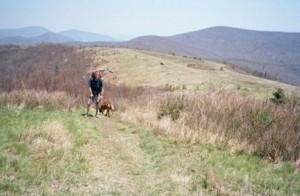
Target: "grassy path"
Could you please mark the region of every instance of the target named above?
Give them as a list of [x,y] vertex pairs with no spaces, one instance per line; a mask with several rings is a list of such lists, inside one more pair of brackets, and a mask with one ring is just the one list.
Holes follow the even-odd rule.
[[[84,145],[83,153],[90,162],[92,168],[90,172],[85,175],[80,184],[69,190],[77,194],[88,194],[121,195],[137,195],[144,194],[148,195],[155,192],[157,187],[155,185],[160,182],[163,177],[153,166],[149,157],[145,155],[140,146],[140,139],[137,134],[138,130],[133,126],[123,124],[114,119],[102,116],[98,119],[90,119],[93,123],[98,124],[100,139],[97,143]],[[164,190],[168,192],[173,190]],[[88,187],[83,185],[88,184]]]
[[87,118],[81,117],[81,111],[67,112],[47,112],[40,110],[13,110],[0,108],[0,171],[0,195],[300,195],[300,173],[287,163],[275,165],[269,164],[257,157],[241,154],[233,154],[226,150],[207,145],[191,144],[187,142],[179,142],[163,136],[155,136],[152,132],[123,121],[117,116],[110,118],[103,116],[99,118]]
[[[148,133],[130,124],[123,123],[116,119],[100,116],[100,119],[88,119],[99,125],[99,139],[91,143],[84,146],[83,153],[90,162],[92,170],[85,175],[79,177],[77,185],[69,188],[70,191],[77,194],[84,194],[117,195],[160,195],[162,194],[181,195],[177,190],[179,188],[177,183],[173,183],[171,179],[166,175],[164,171],[159,168],[152,158],[151,153],[156,153],[159,147],[157,144],[148,146],[143,146],[142,142],[149,139],[147,135]],[[151,151],[150,155],[144,151]]]
[[261,195],[265,194],[272,195],[288,195],[296,193],[300,191],[297,185],[300,181],[300,175],[288,164],[278,165],[272,166],[256,157],[245,155],[234,155],[227,151],[208,145],[195,145],[184,142],[179,143],[171,139],[161,136],[156,136],[151,132],[130,124],[123,122],[117,118],[109,118],[102,116],[98,119],[93,118],[87,119],[96,124],[100,138],[97,143],[84,145],[83,151],[86,157],[90,162],[92,168],[80,181],[75,187],[70,189],[73,193],[79,194],[122,195],[236,195],[243,195],[247,194]]

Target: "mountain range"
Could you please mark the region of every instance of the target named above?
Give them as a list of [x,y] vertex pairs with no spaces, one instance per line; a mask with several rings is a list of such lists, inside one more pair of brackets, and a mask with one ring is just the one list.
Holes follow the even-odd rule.
[[104,46],[125,47],[139,49],[197,58],[214,60],[228,63],[239,67],[257,71],[262,74],[266,74],[274,76],[283,81],[291,84],[300,85],[300,33],[273,32],[248,30],[219,26],[171,36],[157,36],[155,35],[138,37],[128,41],[118,42],[110,36],[75,30],[70,30],[56,33],[43,27],[28,27],[20,29],[0,29],[0,44],[31,44],[43,42],[50,43],[60,43],[80,45],[95,45]]
[[49,43],[59,43],[82,42],[89,42],[102,41],[113,42],[118,40],[109,36],[100,34],[76,30],[69,30],[56,33],[46,28],[37,26],[32,26],[30,27],[26,27],[18,29],[0,29],[0,45],[9,44],[33,44],[42,42]]

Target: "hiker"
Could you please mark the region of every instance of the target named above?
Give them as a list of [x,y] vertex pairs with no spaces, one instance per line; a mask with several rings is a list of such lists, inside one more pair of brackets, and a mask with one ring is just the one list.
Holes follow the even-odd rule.
[[104,89],[103,91],[104,84],[103,79],[101,76],[101,71],[96,70],[96,71],[93,72],[91,77],[89,80],[89,91],[90,95],[89,99],[88,99],[86,116],[90,115],[89,114],[90,107],[92,103],[96,102],[96,112],[95,117],[97,117],[99,106],[99,102],[103,99],[103,95]]

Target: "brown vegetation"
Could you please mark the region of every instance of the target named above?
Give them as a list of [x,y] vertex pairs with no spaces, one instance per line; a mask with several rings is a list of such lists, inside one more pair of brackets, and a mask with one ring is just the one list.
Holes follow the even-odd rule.
[[24,90],[15,90],[8,93],[1,93],[0,96],[0,107],[14,107],[23,108],[27,109],[42,108],[46,110],[70,110],[75,107],[79,105],[77,104],[76,103],[76,99],[68,95],[64,92],[52,92],[50,93],[46,91]]
[[33,89],[37,91],[45,91],[50,92],[59,91],[63,91],[80,101],[84,100],[86,95],[84,93],[87,83],[83,77],[85,74],[86,68],[92,64],[91,55],[89,52],[72,47],[59,45],[54,45],[43,44],[24,48],[20,46],[1,46],[0,51],[0,92],[9,92],[15,90]]
[[[261,100],[223,92],[211,92],[199,94],[188,93],[179,95],[177,91],[172,93],[173,87],[168,85],[163,88],[147,87],[133,87],[125,84],[115,85],[106,81],[105,92],[105,100],[114,103],[116,110],[120,112],[123,117],[130,121],[149,127],[157,133],[172,136],[179,140],[188,140],[192,142],[199,142],[212,143],[222,147],[227,147],[236,152],[245,152],[257,155],[273,161],[296,161],[300,159],[300,107],[299,102],[296,98],[287,100],[285,104],[275,104],[268,100]],[[42,107],[48,109],[69,109],[76,106],[84,106],[87,99],[86,95],[87,79],[83,79],[86,70],[93,64],[91,51],[81,50],[73,47],[52,45],[38,45],[33,47],[24,48],[13,46],[7,46],[0,48],[0,92],[0,107],[7,106],[15,106],[27,108]]]
[[[230,148],[234,152],[244,152],[257,155],[272,161],[297,161],[300,157],[300,106],[299,101],[295,98],[291,99],[285,104],[281,105],[275,104],[268,100],[261,100],[223,92],[213,92],[202,94],[191,94],[179,95],[169,92],[155,91],[154,89],[146,91],[140,88],[118,87],[129,93],[125,93],[121,96],[124,101],[118,102],[118,106],[123,108],[123,114],[126,119],[152,129],[157,133],[172,136],[179,140],[188,140],[192,142],[196,142],[212,143],[222,147]],[[113,96],[119,97],[117,94]]]

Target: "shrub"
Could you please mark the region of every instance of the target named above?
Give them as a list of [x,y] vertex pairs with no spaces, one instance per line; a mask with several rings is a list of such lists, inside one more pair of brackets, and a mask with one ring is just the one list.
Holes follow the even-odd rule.
[[287,98],[283,89],[282,88],[278,88],[277,91],[273,92],[273,95],[274,97],[270,99],[271,101],[277,104],[282,104],[286,103],[287,99]]
[[184,101],[184,97],[181,97],[171,98],[170,97],[163,101],[159,107],[158,115],[158,119],[160,119],[165,116],[170,116],[172,120],[173,121],[177,120],[180,116],[181,111],[183,110],[185,106]]

